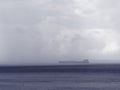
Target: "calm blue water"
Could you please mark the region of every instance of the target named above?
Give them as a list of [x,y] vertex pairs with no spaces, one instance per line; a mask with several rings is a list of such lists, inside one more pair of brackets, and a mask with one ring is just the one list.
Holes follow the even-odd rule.
[[1,72],[0,75],[0,90],[120,90],[120,65],[83,65],[81,66],[52,66],[34,67],[0,67]]

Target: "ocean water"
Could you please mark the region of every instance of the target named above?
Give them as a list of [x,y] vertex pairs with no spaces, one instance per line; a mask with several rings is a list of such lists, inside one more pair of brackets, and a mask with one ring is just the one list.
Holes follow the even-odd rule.
[[53,66],[35,67],[0,67],[1,72],[0,73],[0,90],[120,90],[120,65],[84,65],[82,66]]

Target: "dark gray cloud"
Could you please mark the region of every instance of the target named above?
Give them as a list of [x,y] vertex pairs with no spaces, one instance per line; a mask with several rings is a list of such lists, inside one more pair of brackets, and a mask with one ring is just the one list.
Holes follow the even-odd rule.
[[[62,59],[63,60],[67,60],[71,58],[76,60],[79,58],[89,58],[93,62],[119,62],[120,43],[119,36],[119,31],[120,27],[119,22],[119,8],[120,0],[113,1],[115,0],[42,0],[5,0],[1,0],[0,3],[0,40],[0,48],[1,50],[0,55],[2,64],[36,64],[51,63],[55,63]],[[101,61],[96,59],[102,59]],[[107,58],[109,60],[103,60]],[[112,59],[118,59],[115,61]]]

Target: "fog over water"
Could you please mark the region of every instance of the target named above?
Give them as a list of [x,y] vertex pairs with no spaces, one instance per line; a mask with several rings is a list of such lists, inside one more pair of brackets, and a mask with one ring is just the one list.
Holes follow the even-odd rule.
[[120,5],[120,0],[0,0],[0,65],[6,64],[9,65],[35,64],[54,63],[58,62],[60,60],[78,60],[86,58],[90,59],[94,63],[101,63],[120,62],[120,24],[120,9],[119,11]]

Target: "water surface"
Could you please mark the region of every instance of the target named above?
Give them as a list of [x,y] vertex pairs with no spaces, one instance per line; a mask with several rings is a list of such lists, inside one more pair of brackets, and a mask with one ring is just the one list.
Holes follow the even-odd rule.
[[[89,66],[84,65],[82,66],[58,66],[60,67],[54,66],[50,67],[52,66],[45,67],[47,66],[41,67],[25,67],[19,68],[21,67],[13,68],[14,67],[9,68],[9,69],[5,67],[0,68],[0,70],[4,70],[4,72],[1,71],[0,76],[0,90],[120,90],[120,70],[119,65],[100,65],[102,66],[95,65],[97,66],[91,65],[92,66],[88,65]],[[6,71],[10,70],[9,71],[9,72]]]

